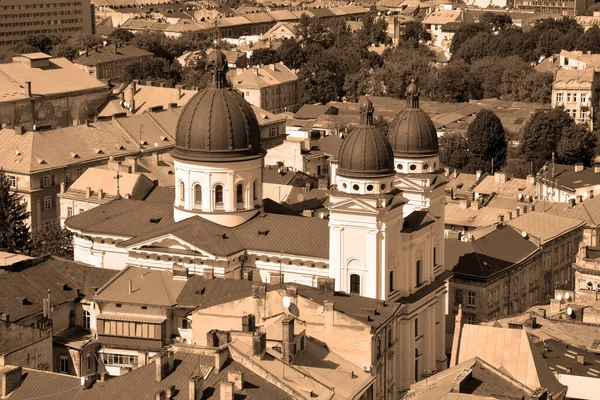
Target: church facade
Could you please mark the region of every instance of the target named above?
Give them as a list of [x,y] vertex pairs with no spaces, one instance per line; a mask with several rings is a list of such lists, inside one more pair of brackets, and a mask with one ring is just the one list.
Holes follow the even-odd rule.
[[450,274],[444,267],[444,182],[439,170],[437,135],[431,119],[419,108],[417,87],[413,84],[409,87],[407,106],[392,122],[386,137],[373,126],[373,107],[369,100],[361,105],[361,123],[346,136],[340,149],[330,191],[328,220],[267,213],[263,212],[262,175],[265,152],[261,149],[258,123],[248,103],[237,93],[226,87],[225,76],[227,65],[222,53],[215,51],[206,60],[212,83],[183,107],[177,126],[176,146],[172,154],[175,160],[175,199],[173,204],[123,199],[117,200],[66,220],[65,226],[74,233],[75,260],[101,268],[123,269],[128,265],[167,270],[184,267],[192,273],[202,274],[208,271],[218,277],[261,281],[269,284],[292,282],[316,287],[317,278],[332,278],[337,291],[401,304],[394,316],[393,327],[382,340],[385,363],[369,367],[369,371],[384,379],[385,394],[407,389],[411,384],[446,367],[445,336],[446,282]]

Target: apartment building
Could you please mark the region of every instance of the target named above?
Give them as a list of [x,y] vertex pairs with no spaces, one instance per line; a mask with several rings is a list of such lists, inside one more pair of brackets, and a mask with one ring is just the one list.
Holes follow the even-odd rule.
[[569,70],[560,68],[556,73],[552,89],[552,108],[563,107],[565,110],[577,124],[583,124],[589,127],[590,130],[594,130],[592,117],[594,105],[597,99],[596,92],[598,85],[598,74],[591,69],[575,69]]
[[149,52],[133,46],[121,46],[116,43],[105,46],[98,46],[93,49],[87,50],[73,61],[75,65],[81,68],[90,75],[100,80],[109,80],[111,79],[122,80],[127,64],[135,60],[152,58],[153,54]]
[[574,17],[578,15],[582,15],[589,6],[594,4],[594,0],[565,0],[561,1],[549,0],[514,0],[514,8],[524,11],[528,11],[536,13],[555,14]]
[[300,107],[302,103],[302,99],[300,83],[296,74],[281,62],[276,64],[255,66],[246,70],[239,69],[236,76],[231,79],[234,88],[240,91],[246,101],[253,105],[273,113],[288,112],[296,112]]
[[80,34],[95,34],[94,11],[89,0],[1,0],[0,5],[0,46],[16,44],[23,41],[28,35],[53,34],[73,35]]

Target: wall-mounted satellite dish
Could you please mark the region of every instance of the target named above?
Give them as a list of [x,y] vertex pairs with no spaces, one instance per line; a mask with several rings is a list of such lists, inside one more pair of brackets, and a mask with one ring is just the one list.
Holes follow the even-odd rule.
[[291,302],[290,297],[286,296],[284,296],[282,300],[282,304],[284,308],[289,308],[291,304]]
[[566,300],[569,300],[570,296],[569,292],[565,292],[564,296]]
[[556,299],[560,301],[561,299],[562,301],[562,295],[561,294],[557,294],[556,297]]
[[573,313],[573,311],[571,307],[568,307],[567,310],[567,315],[571,316]]

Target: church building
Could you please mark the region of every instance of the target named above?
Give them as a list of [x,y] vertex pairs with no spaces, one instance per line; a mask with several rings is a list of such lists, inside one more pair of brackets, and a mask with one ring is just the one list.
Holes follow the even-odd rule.
[[258,122],[249,104],[226,84],[227,61],[221,52],[213,51],[207,58],[207,71],[210,75],[210,85],[191,99],[181,111],[175,134],[176,146],[172,153],[175,170],[174,204],[126,199],[116,200],[67,219],[64,225],[73,232],[75,260],[98,267],[121,270],[130,265],[166,271],[184,267],[191,273],[202,274],[208,271],[216,277],[250,280],[269,284],[294,283],[317,287],[317,278],[334,279],[336,291],[399,304],[387,342],[392,367],[385,373],[400,389],[408,389],[411,384],[447,367],[445,340],[446,282],[450,274],[444,266],[444,177],[440,172],[436,130],[429,116],[419,108],[419,91],[414,83],[409,86],[406,107],[394,119],[385,137],[373,125],[373,104],[367,100],[360,107],[361,123],[347,134],[340,148],[331,183],[328,205],[330,217],[325,219],[265,213],[263,207],[262,180],[265,152],[261,147]]

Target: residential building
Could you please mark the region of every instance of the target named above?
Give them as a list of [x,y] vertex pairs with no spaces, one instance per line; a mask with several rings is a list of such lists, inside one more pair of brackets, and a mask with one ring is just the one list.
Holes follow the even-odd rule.
[[[336,291],[402,305],[393,327],[407,337],[396,348],[396,386],[383,388],[382,395],[408,389],[411,383],[446,367],[445,344],[446,283],[451,273],[445,268],[444,225],[444,181],[439,166],[437,134],[432,121],[420,107],[417,85],[410,85],[406,107],[392,121],[386,139],[373,125],[374,105],[367,99],[360,106],[360,124],[349,132],[339,148],[335,184],[327,201],[329,220],[264,212],[263,179],[264,152],[261,148],[259,124],[250,106],[239,93],[225,88],[226,58],[215,50],[208,57],[207,68],[211,83],[183,107],[175,128],[176,146],[173,152],[175,175],[174,199],[172,204],[124,199],[112,201],[67,219],[64,225],[74,233],[75,259],[99,267],[123,270],[127,265],[167,271],[183,267],[193,274],[210,273],[216,276],[274,284],[283,282],[315,287],[326,277]],[[235,350],[247,354],[248,344],[241,339]]]
[[593,123],[593,118],[594,106],[597,100],[597,89],[599,86],[598,73],[591,69],[562,69],[557,69],[552,88],[552,104],[553,108],[562,107],[576,123],[586,125],[590,130],[594,130]]
[[[92,336],[96,329],[91,324],[95,314],[93,303],[89,303],[95,290],[115,275],[115,271],[98,269],[72,261],[48,257],[20,261],[0,271],[0,291],[7,295],[0,297],[0,319],[3,325],[12,322],[5,328],[3,337],[7,340],[4,356],[6,364],[16,365],[48,371],[54,371],[77,376],[88,376],[97,372],[97,364],[95,360],[96,344]],[[13,328],[14,323],[31,329]]]
[[580,15],[575,17],[575,20],[581,25],[585,32],[589,29],[594,26],[600,26],[600,12],[598,11],[593,11],[593,12],[592,16],[588,16]]
[[60,208],[59,213],[61,227],[64,227],[64,221],[71,216],[84,212],[99,205],[122,197],[140,200],[144,200],[155,187],[154,182],[141,173],[131,173],[122,171],[119,164],[114,163],[106,168],[93,167],[89,168],[66,189],[66,184],[61,184],[61,190],[58,195]]
[[73,63],[90,75],[97,79],[106,81],[111,80],[122,81],[127,64],[133,61],[148,59],[152,58],[153,54],[147,51],[128,45],[122,46],[117,43],[98,46],[92,49],[86,49],[84,53],[74,59]]
[[115,118],[93,122],[86,124],[40,132],[22,129],[0,129],[0,137],[4,145],[1,150],[0,165],[8,176],[11,188],[21,196],[27,205],[27,209],[31,214],[29,218],[29,226],[32,231],[43,228],[44,224],[59,224],[59,202],[56,196],[60,191],[61,183],[69,185],[83,174],[87,168],[108,163],[111,158],[120,161],[126,158],[167,151],[174,146],[174,139],[170,136],[180,111],[176,108],[164,111],[148,113],[127,118]]
[[76,35],[89,35],[95,33],[95,23],[94,10],[89,0],[62,1],[54,0],[4,0],[0,6],[2,21],[0,25],[0,46],[21,43],[28,35],[51,34],[60,34],[69,36]]
[[236,74],[231,79],[234,88],[241,92],[245,100],[251,104],[273,113],[290,112],[294,112],[298,110],[302,103],[302,95],[299,81],[297,75],[280,62],[276,64],[257,66],[252,67],[245,70],[238,70]]
[[27,129],[40,128],[54,128],[82,124],[91,117],[107,98],[108,89],[105,84],[79,70],[74,64],[63,58],[54,58],[42,53],[33,53],[14,56],[11,63],[0,64],[0,126],[12,127],[23,126]]
[[553,163],[546,163],[538,173],[536,177],[536,187],[538,200],[549,202],[569,203],[572,199],[577,203],[593,198],[595,193],[600,193],[600,165],[595,164],[594,167],[588,168],[579,163],[575,165],[565,165]]
[[524,329],[513,329],[480,325],[462,324],[460,310],[455,325],[457,334],[454,339],[452,348],[451,367],[475,358],[479,358],[492,367],[492,371],[500,371],[510,377],[510,382],[518,384],[527,393],[527,397],[534,399],[550,398],[560,400],[566,398],[567,387],[560,383],[546,363],[543,355],[536,347],[532,339]]
[[469,242],[488,233],[488,228],[495,225],[499,222],[508,221],[520,211],[488,206],[484,208],[482,200],[472,201],[468,199],[462,199],[455,202],[450,202],[445,205],[445,225],[444,234],[447,239],[453,239]]
[[296,28],[297,24],[289,22],[278,22],[262,36],[265,40],[276,41],[282,41],[288,39],[299,39],[299,36],[296,32]]
[[583,15],[586,9],[594,3],[587,0],[570,0],[562,2],[556,2],[549,0],[543,0],[539,1],[535,0],[514,0],[514,8],[518,10],[527,11],[544,14],[553,14],[573,17]]
[[472,22],[472,17],[461,9],[454,9],[449,5],[445,5],[440,10],[435,10],[426,16],[421,23],[426,31],[430,33],[432,38],[430,43],[434,46],[449,50],[455,33],[459,29],[461,24]]
[[283,115],[279,115],[265,110],[255,105],[250,105],[258,121],[262,147],[267,150],[275,146],[281,145],[284,141],[286,137],[286,124],[287,118]]
[[304,195],[314,188],[318,187],[318,179],[314,178],[307,174],[299,171],[291,171],[284,167],[272,166],[264,168],[263,175],[263,197],[271,199],[279,203],[285,202],[288,203],[295,203],[304,200]]

